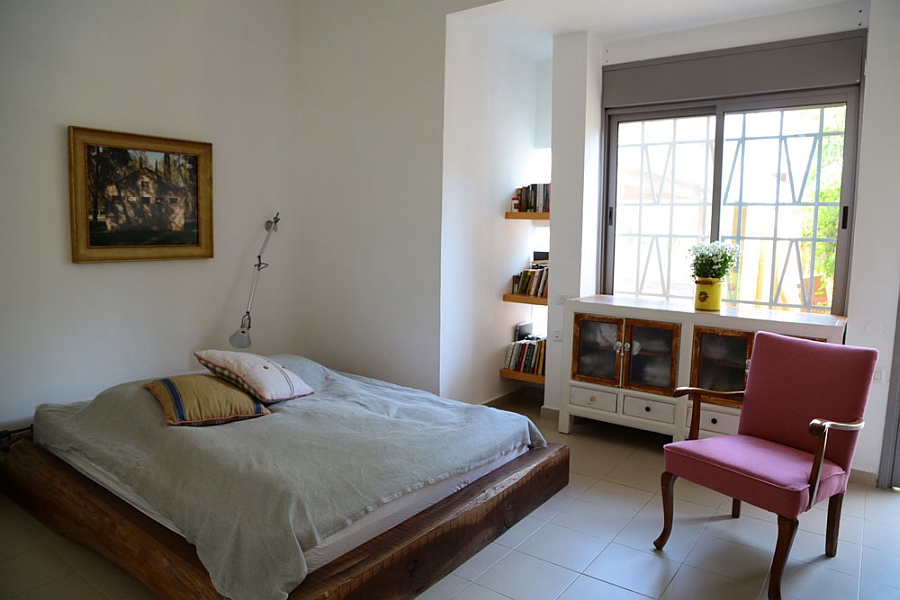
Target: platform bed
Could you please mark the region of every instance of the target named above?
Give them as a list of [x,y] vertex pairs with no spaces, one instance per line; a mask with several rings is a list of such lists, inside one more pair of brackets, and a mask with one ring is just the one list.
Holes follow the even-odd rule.
[[[335,599],[371,600],[413,598],[445,576],[569,483],[569,447],[552,443],[546,448],[533,450],[481,478],[429,508],[309,574],[289,596],[290,600]],[[54,530],[94,550],[123,568],[163,599],[221,599],[191,544],[25,438],[0,455],[0,490]]]

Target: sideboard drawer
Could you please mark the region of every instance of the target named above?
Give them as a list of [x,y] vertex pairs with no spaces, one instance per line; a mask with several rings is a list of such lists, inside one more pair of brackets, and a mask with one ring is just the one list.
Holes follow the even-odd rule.
[[588,389],[575,386],[570,387],[570,403],[574,405],[586,407],[615,413],[617,410],[617,395],[613,393]]
[[[699,429],[705,431],[723,434],[733,434],[737,433],[740,418],[739,414],[732,414],[701,408]],[[693,411],[693,407],[689,407],[687,413],[686,426],[690,427]]]
[[675,404],[671,403],[651,400],[629,396],[625,396],[624,400],[623,411],[625,415],[666,423],[674,424],[675,420]]

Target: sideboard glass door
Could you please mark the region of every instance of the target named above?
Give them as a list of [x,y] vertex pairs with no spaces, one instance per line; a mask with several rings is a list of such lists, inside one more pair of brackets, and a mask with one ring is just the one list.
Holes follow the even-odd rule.
[[576,313],[574,317],[573,340],[572,379],[603,385],[618,386],[620,381],[622,349],[623,323],[622,319],[604,317],[595,315]]
[[629,319],[625,323],[625,344],[624,348],[625,368],[625,376],[621,386],[625,387],[670,396],[676,387],[679,346],[680,342],[680,324],[654,321],[633,320]]
[[718,391],[737,391],[745,389],[746,373],[753,343],[754,332],[702,327],[695,327],[692,353],[691,386]]

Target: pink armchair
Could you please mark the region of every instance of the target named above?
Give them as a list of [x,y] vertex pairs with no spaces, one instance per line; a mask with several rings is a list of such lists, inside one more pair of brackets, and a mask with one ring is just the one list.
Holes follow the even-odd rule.
[[[864,426],[863,416],[878,354],[874,349],[837,345],[760,332],[756,336],[744,392],[716,392],[694,388],[677,388],[674,396],[689,395],[693,402],[693,419],[688,440],[668,444],[664,447],[665,467],[661,480],[664,514],[664,529],[653,545],[662,550],[672,530],[674,482],[678,476],[732,497],[732,517],[739,518],[741,501],[778,514],[778,537],[769,579],[768,598],[781,599],[781,579],[799,522],[798,516],[822,500],[829,499],[825,546],[827,556],[836,556],[841,508],[859,430]],[[732,405],[743,396],[738,434],[697,439],[701,402]]]

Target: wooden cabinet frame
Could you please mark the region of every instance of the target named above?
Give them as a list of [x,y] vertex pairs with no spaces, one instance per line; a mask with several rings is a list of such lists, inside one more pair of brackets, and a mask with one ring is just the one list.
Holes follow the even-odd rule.
[[[695,326],[693,334],[690,379],[690,387],[703,387],[699,380],[703,357],[702,358],[703,336],[709,335],[728,338],[741,338],[746,340],[747,344],[746,352],[741,364],[724,362],[721,366],[725,368],[741,368],[744,372],[744,377],[741,385],[732,390],[716,390],[720,391],[740,391],[744,389],[746,381],[746,372],[752,351],[755,332],[713,327]],[[741,404],[740,400],[734,400],[728,405],[739,408]],[[710,399],[703,397],[702,401],[710,403]]]
[[[571,378],[576,381],[649,392],[662,395],[671,395],[676,386],[680,351],[680,324],[660,321],[636,319],[628,319],[581,313],[575,313],[573,323],[573,336],[571,370]],[[631,372],[635,356],[639,354],[632,351],[634,339],[634,331],[635,327],[668,331],[672,331],[672,344],[669,356],[668,383],[664,386],[656,386],[632,380]],[[616,327],[616,337],[613,348],[597,346],[597,350],[614,354],[613,376],[609,378],[590,375],[580,371],[581,359],[585,350],[584,323],[606,323]],[[654,350],[644,350],[644,357]]]

